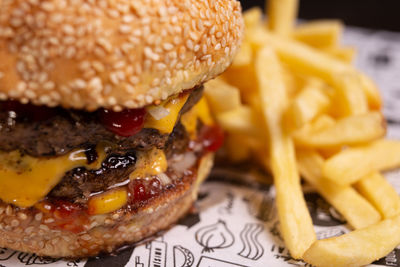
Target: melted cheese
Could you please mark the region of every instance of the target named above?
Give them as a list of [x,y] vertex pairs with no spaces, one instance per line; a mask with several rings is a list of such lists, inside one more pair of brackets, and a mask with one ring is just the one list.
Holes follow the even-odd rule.
[[[169,114],[158,120],[152,117],[151,115],[147,116],[144,126],[144,128],[153,128],[158,130],[162,133],[168,133],[168,134],[172,132],[178,118],[180,111],[186,102],[190,94],[185,94],[159,104],[168,111]],[[149,107],[150,109],[155,107]]]
[[196,110],[199,118],[204,124],[208,125],[212,125],[214,124],[214,120],[213,119],[210,112],[207,101],[206,101],[205,97],[202,97],[198,103],[196,105]]
[[184,127],[189,134],[191,139],[195,139],[196,138],[197,122],[198,117],[197,110],[194,108],[193,108],[181,116],[181,122]]
[[88,213],[91,215],[104,214],[112,212],[121,208],[127,203],[128,199],[128,193],[126,188],[119,188],[110,190],[101,194],[91,197],[88,202]]
[[130,174],[130,179],[143,178],[150,176],[159,174],[165,172],[167,169],[167,162],[165,154],[162,150],[154,148],[152,150],[144,152],[140,155],[138,155],[138,161],[136,162],[135,171]]
[[98,169],[105,157],[105,150],[97,148],[98,156],[97,161],[89,165],[87,163],[87,159],[84,150],[76,150],[64,156],[53,158],[36,158],[21,154],[17,151],[6,153],[0,153],[0,197],[4,202],[11,203],[20,207],[28,207],[32,206],[44,198],[51,190],[62,178],[67,171],[77,167],[85,167],[89,169]]
[[182,115],[181,120],[182,125],[184,126],[186,130],[190,135],[191,139],[195,139],[196,137],[197,125],[197,120],[200,119],[204,124],[209,125],[213,125],[214,121],[209,110],[209,108],[206,100],[203,96],[198,103],[189,111]]

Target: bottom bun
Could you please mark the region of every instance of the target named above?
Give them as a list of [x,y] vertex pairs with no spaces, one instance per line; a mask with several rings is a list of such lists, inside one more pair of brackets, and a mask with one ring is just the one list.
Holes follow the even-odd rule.
[[209,173],[213,162],[213,154],[209,153],[199,160],[196,178],[186,182],[176,190],[161,195],[137,210],[131,211],[124,209],[108,214],[91,216],[91,227],[86,231],[79,233],[73,233],[67,230],[51,229],[47,226],[40,213],[26,213],[13,206],[4,204],[0,208],[0,247],[5,247],[16,250],[33,253],[41,256],[60,257],[85,257],[97,255],[102,252],[111,252],[124,245],[137,242],[167,228],[187,213],[196,199],[199,186]]

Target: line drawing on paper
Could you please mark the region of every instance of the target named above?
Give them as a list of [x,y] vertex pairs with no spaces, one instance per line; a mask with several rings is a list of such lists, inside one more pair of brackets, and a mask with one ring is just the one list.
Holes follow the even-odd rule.
[[219,219],[217,223],[205,226],[198,229],[195,234],[195,238],[198,244],[200,244],[203,248],[202,253],[207,252],[212,252],[216,249],[220,249],[227,248],[233,245],[235,240],[234,236],[227,226],[225,221]]
[[154,240],[146,245],[146,248],[150,250],[149,255],[149,261],[148,266],[166,267],[167,266],[166,261],[167,263],[167,243],[163,241],[161,237],[160,240]]
[[247,266],[231,262],[227,262],[229,261],[214,258],[205,256],[202,256],[200,259],[198,265],[197,263],[197,267],[217,267],[215,266],[222,267],[247,267]]
[[264,230],[264,226],[260,224],[256,223],[247,223],[242,231],[241,230],[240,237],[243,246],[242,250],[238,253],[239,256],[252,260],[256,260],[260,259],[263,255],[264,253],[264,249],[259,240],[258,241],[259,236]]
[[173,248],[174,267],[191,267],[193,264],[195,259],[193,253],[188,249],[180,245],[175,245]]

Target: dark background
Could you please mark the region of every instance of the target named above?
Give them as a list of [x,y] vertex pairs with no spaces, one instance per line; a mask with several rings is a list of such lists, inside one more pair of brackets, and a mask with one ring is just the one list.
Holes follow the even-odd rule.
[[[300,8],[299,17],[303,19],[334,18],[342,19],[347,25],[359,26],[374,29],[382,29],[396,31],[400,31],[400,0],[300,0]],[[264,6],[264,0],[240,0],[244,9],[257,5]]]

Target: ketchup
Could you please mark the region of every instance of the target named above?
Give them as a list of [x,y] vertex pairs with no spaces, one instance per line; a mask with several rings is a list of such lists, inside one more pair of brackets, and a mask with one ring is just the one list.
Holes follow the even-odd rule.
[[38,208],[45,212],[45,217],[54,219],[53,223],[49,223],[49,226],[55,229],[61,229],[69,231],[75,233],[81,232],[85,230],[85,225],[89,224],[89,219],[87,214],[81,206],[77,204],[62,200],[57,200],[51,203],[42,203],[43,208]]
[[211,126],[203,126],[198,136],[198,142],[202,144],[202,145],[207,151],[214,152],[216,151],[223,145],[224,141],[224,133],[222,129],[222,128],[217,125],[213,125]]
[[145,201],[151,198],[160,193],[162,189],[162,185],[159,179],[155,178],[151,178],[153,179],[147,181],[142,179],[136,179],[131,181],[128,185],[128,189],[130,193],[130,201],[131,203]]
[[145,109],[127,109],[120,112],[115,112],[110,110],[104,109],[99,110],[99,115],[101,123],[110,131],[116,134],[124,137],[128,137],[136,134],[142,129],[144,125],[144,121],[146,113]]

